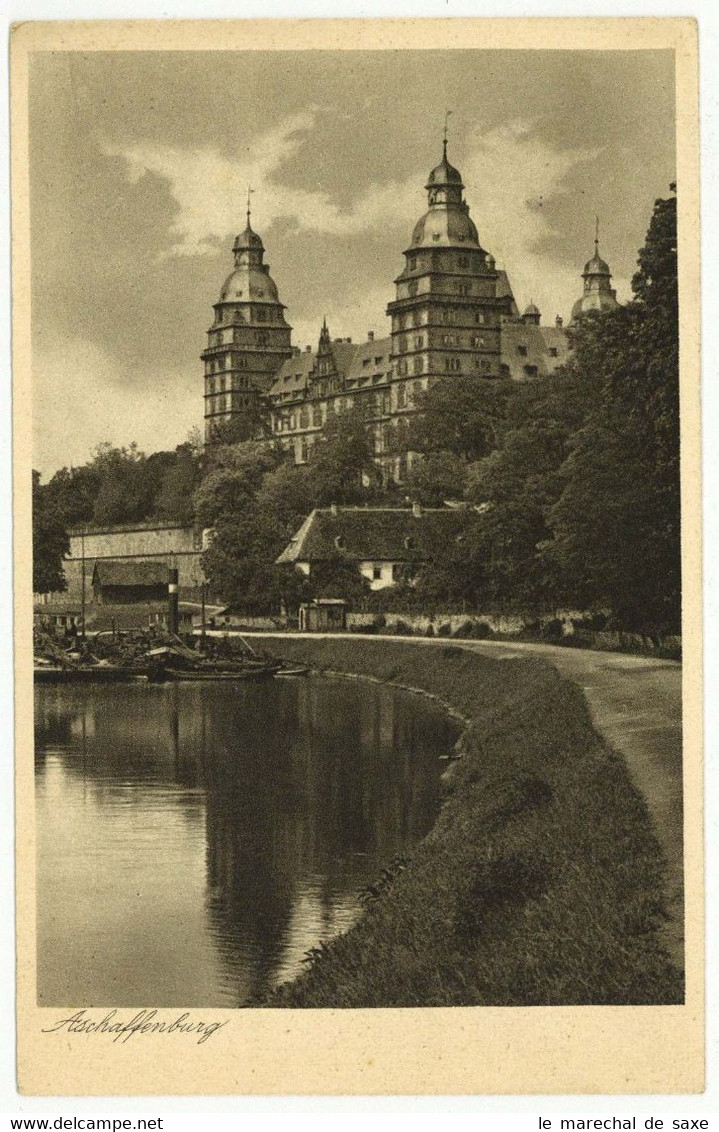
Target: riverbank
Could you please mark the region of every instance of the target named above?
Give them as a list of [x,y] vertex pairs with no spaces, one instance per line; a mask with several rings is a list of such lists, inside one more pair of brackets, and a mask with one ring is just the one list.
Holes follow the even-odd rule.
[[624,762],[595,732],[581,691],[542,660],[532,659],[493,660],[458,647],[394,642],[386,648],[369,641],[286,638],[281,645],[285,658],[323,670],[342,671],[409,687],[436,696],[469,721],[461,741],[462,756],[447,772],[447,797],[434,829],[406,861],[395,863],[367,893],[366,912],[353,929],[316,949],[305,973],[267,1000],[270,1006],[333,1007],[448,1005],[670,1004],[683,1001],[683,977],[663,946],[661,930],[666,912],[665,865],[645,801],[633,783]]

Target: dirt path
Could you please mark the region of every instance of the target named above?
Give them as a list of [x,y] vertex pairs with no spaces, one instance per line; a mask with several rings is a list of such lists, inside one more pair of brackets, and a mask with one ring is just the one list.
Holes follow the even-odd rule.
[[[583,690],[596,728],[609,744],[624,756],[633,779],[647,801],[668,866],[667,879],[669,920],[663,934],[665,944],[675,962],[683,968],[683,837],[681,665],[673,661],[531,643],[481,642],[452,640],[452,644],[498,659],[535,656],[553,664],[561,674],[577,683]],[[362,641],[375,641],[378,647],[401,639],[432,647],[448,645],[445,639],[362,636]],[[358,640],[355,634],[313,634],[313,639],[335,636]],[[302,634],[262,633],[258,636],[306,636]]]

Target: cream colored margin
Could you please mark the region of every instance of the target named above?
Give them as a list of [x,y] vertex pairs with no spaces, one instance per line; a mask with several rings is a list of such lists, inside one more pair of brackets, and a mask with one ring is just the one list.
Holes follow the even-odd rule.
[[[697,24],[690,19],[426,19],[414,20],[45,22],[16,25],[11,37],[12,127],[15,593],[18,982],[19,1086],[27,1094],[396,1094],[659,1093],[700,1092],[703,1088],[702,672],[699,363],[699,217]],[[230,1022],[202,1046],[160,1035],[136,1037],[123,1046],[95,1037],[41,1034],[58,1013],[35,1006],[35,911],[31,635],[31,481],[30,284],[28,164],[28,57],[31,51],[365,49],[370,50],[475,48],[611,50],[675,49],[676,55],[681,351],[684,601],[684,669],[687,1004],[681,1007],[470,1008],[295,1011],[211,1011]]]

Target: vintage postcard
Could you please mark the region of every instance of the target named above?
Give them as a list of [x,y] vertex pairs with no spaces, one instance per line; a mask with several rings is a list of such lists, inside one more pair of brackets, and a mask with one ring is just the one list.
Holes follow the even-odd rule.
[[12,32],[12,143],[17,763],[18,1081],[34,1095],[695,1093],[703,1090],[703,882],[697,25],[685,19],[25,22]]

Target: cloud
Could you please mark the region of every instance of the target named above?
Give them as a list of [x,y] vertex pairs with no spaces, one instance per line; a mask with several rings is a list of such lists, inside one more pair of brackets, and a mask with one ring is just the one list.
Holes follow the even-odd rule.
[[[282,181],[283,166],[304,147],[317,121],[318,109],[312,108],[290,117],[256,139],[246,158],[231,160],[210,148],[191,150],[145,144],[127,147],[104,145],[105,153],[124,158],[128,178],[136,183],[149,174],[165,181],[176,204],[169,255],[209,255],[240,226],[248,184],[256,190],[252,200],[254,226],[265,233],[276,222],[290,223],[296,230],[328,236],[357,236],[410,228],[421,213],[425,169],[418,169],[404,179],[368,185],[347,208],[340,208],[327,191],[296,188]],[[600,151],[586,148],[560,148],[544,138],[535,123],[515,119],[484,133],[477,131],[468,138],[460,163],[473,215],[483,243],[510,274],[520,304],[533,298],[550,318],[558,309],[565,313],[578,294],[581,264],[592,248],[578,249],[576,266],[552,261],[546,250],[559,240],[548,216],[547,202],[569,191],[569,176],[578,166],[595,160]],[[370,322],[378,322],[379,310]]]
[[60,466],[81,464],[87,461],[98,443],[106,440],[124,446],[134,439],[147,452],[173,448],[184,440],[193,425],[202,425],[202,379],[197,372],[183,373],[153,370],[151,374],[128,369],[97,345],[83,338],[54,343],[52,350],[33,350],[33,465],[47,478]]
[[[595,160],[599,154],[597,149],[569,148],[559,149],[541,136],[532,123],[517,120],[506,123],[484,134],[477,133],[470,139],[467,162],[463,162],[462,173],[482,243],[508,272],[518,303],[523,306],[533,299],[549,322],[558,311],[568,316],[571,305],[579,296],[581,288],[580,274],[584,262],[591,254],[591,247],[577,249],[577,265],[568,265],[552,258],[548,251],[558,235],[549,218],[548,201],[569,191],[568,176],[578,166]],[[594,218],[588,217],[589,231]]]

